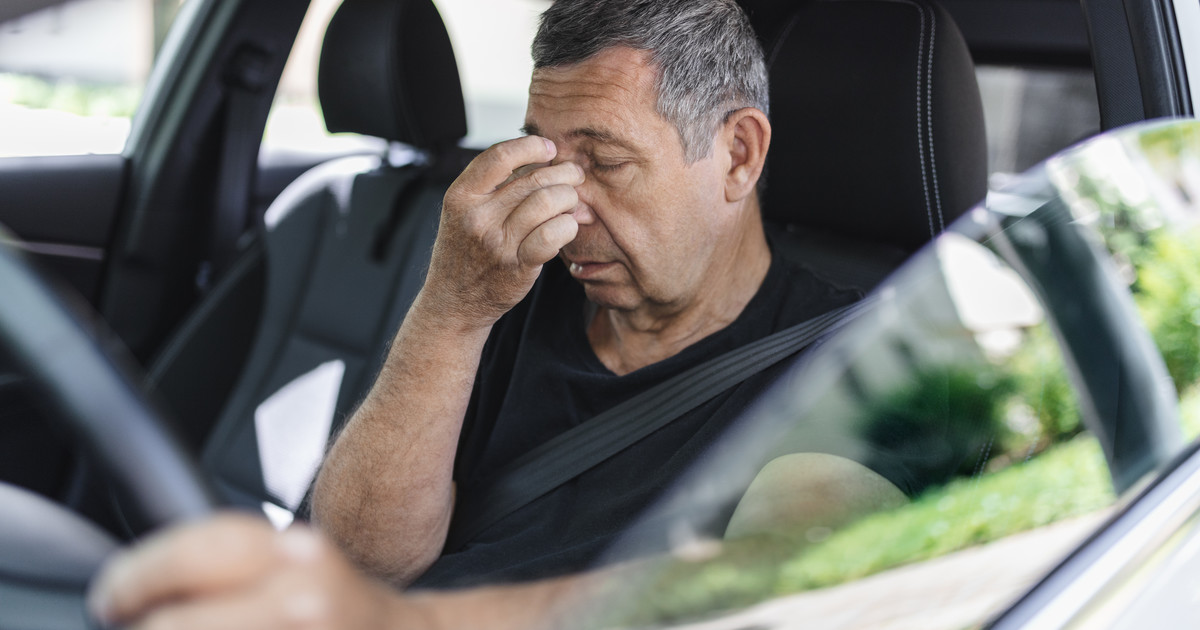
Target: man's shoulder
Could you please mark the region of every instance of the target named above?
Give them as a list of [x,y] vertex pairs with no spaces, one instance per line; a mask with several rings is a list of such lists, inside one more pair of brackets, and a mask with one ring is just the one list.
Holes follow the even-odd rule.
[[861,300],[865,294],[861,289],[839,283],[816,271],[802,262],[775,251],[777,270],[774,286],[763,287],[770,291],[777,291],[780,296],[779,308],[784,319],[795,323],[816,317],[829,311]]

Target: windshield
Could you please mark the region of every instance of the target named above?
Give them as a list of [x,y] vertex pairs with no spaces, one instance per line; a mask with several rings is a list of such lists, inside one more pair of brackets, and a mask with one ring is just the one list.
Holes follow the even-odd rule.
[[[1104,136],[1055,157],[991,195],[881,286],[870,309],[842,333],[807,355],[615,553],[618,559],[654,546],[670,548],[670,556],[639,562],[638,578],[614,584],[595,615],[608,627],[683,625],[700,628],[963,628],[984,622],[1032,585],[1197,433],[1197,382],[1200,378],[1200,240],[1194,232],[1200,179],[1200,125],[1191,122],[1143,126]],[[903,496],[860,492],[872,474],[901,489]],[[726,532],[721,541],[702,535],[715,523]],[[794,518],[797,504],[818,518]],[[842,506],[857,501],[852,517]]]

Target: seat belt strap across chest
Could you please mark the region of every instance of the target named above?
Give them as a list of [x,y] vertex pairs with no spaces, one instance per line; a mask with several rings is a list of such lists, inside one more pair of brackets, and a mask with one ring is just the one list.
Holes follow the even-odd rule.
[[459,549],[488,527],[533,501],[622,451],[686,413],[757,373],[797,353],[822,336],[839,329],[865,310],[873,298],[836,309],[758,340],[705,362],[671,378],[556,436],[516,459],[496,474],[491,482],[470,491],[476,500],[460,506],[452,522],[445,550],[449,552]]

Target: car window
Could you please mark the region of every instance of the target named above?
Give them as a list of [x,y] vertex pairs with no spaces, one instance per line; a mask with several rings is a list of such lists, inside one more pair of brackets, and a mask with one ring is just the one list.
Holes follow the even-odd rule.
[[[659,544],[671,554],[632,562],[594,613],[604,626],[714,628],[965,628],[985,622],[1030,587],[1129,498],[1200,429],[1200,318],[1195,296],[1200,285],[1200,207],[1200,124],[1102,136],[1009,182],[1009,187],[969,213],[875,292],[873,306],[841,334],[811,352],[614,553],[618,560]],[[862,495],[862,469],[886,479],[909,495]],[[865,496],[860,516],[838,517],[840,506]],[[753,526],[733,531],[747,513]]]
[[988,161],[991,187],[1001,189],[1009,178],[1023,172],[1050,157],[1057,152],[1100,132],[1100,116],[1094,76],[1090,69],[1065,67],[1031,67],[980,65],[976,72],[983,104],[988,144]]
[[0,10],[0,115],[0,156],[103,154],[120,153],[129,134],[131,121],[159,47],[184,0],[36,0]]
[[[547,4],[542,0],[436,0],[436,4],[452,41],[462,83],[470,133],[463,143],[467,147],[484,148],[496,142],[520,135],[532,63],[528,53],[538,17]],[[325,129],[316,90],[317,66],[323,32],[341,0],[313,0],[286,66],[268,119],[262,151],[267,160],[286,154],[326,155],[357,150],[374,150],[382,146],[381,142],[347,133],[329,134]]]

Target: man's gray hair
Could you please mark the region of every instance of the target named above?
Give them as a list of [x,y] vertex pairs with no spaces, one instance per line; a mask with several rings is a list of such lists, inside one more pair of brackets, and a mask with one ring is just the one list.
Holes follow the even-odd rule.
[[768,114],[768,82],[763,53],[747,17],[734,0],[557,0],[543,14],[532,47],[534,69],[576,64],[606,49],[621,46],[649,52],[657,70],[657,111],[678,130],[687,161],[694,162],[711,154],[713,135],[732,110],[749,106]]

